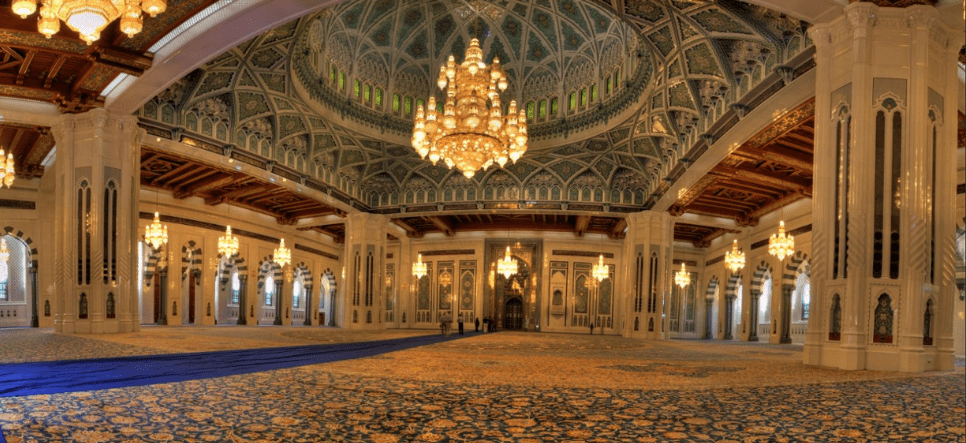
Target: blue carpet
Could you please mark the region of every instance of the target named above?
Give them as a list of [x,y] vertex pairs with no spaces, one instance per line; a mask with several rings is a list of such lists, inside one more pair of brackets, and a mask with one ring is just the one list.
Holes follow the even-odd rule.
[[[0,364],[0,397],[9,397],[96,390],[148,385],[228,376],[365,357],[452,340],[461,337],[455,334],[448,337],[432,335],[369,342],[254,349],[114,358],[9,364]],[[0,443],[5,442],[0,435]]]

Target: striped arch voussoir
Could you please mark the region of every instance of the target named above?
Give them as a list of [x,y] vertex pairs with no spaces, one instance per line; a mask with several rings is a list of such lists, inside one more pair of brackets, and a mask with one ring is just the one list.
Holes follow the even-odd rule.
[[3,227],[4,235],[9,235],[17,238],[21,241],[26,244],[30,254],[31,266],[36,269],[38,265],[38,251],[33,245],[33,239],[27,236],[20,230],[10,226]]

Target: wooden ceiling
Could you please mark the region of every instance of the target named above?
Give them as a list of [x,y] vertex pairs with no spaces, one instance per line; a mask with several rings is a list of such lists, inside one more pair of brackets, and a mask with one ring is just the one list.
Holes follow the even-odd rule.
[[154,18],[145,17],[143,31],[131,38],[120,32],[117,19],[102,31],[100,39],[89,46],[64,24],[60,32],[48,39],[37,31],[36,14],[23,19],[12,12],[10,0],[0,0],[0,95],[55,103],[63,113],[79,113],[104,104],[103,89],[121,73],[139,76],[152,66],[153,57],[147,51],[153,44],[188,18],[215,2],[215,0],[180,0],[168,2],[168,10]]
[[11,123],[0,123],[0,149],[4,150],[6,154],[13,154],[15,162],[15,171],[18,179],[29,179],[41,177],[44,172],[43,161],[54,146],[54,138],[48,127]]
[[[673,215],[688,213],[718,217],[735,220],[738,226],[755,226],[760,217],[795,201],[812,195],[814,136],[814,100],[810,100],[787,114],[734,150],[722,161],[693,185],[671,206],[670,211]],[[697,245],[708,243],[713,237],[696,238],[694,234],[682,234],[680,239],[688,238]],[[675,239],[679,239],[676,229]]]
[[473,214],[418,216],[395,218],[393,222],[404,229],[409,237],[418,238],[427,233],[442,233],[449,237],[460,231],[541,231],[572,232],[577,238],[587,233],[605,234],[614,239],[625,238],[626,222],[623,218],[586,215],[513,213],[511,214]]
[[191,159],[184,158],[169,152],[163,152],[142,146],[140,168],[141,186],[169,192],[177,199],[185,199],[189,197],[202,197],[206,205],[230,204],[274,217],[281,225],[293,225],[300,219],[330,215],[345,215],[342,211],[270,181],[258,179],[243,173],[207,164]]

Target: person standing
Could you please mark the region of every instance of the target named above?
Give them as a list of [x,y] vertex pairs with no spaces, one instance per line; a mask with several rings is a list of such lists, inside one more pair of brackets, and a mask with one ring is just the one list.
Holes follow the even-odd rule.
[[464,335],[464,324],[463,315],[461,312],[458,316],[458,331],[459,335]]
[[475,320],[475,331],[473,332],[479,332],[480,325],[480,321],[478,317]]

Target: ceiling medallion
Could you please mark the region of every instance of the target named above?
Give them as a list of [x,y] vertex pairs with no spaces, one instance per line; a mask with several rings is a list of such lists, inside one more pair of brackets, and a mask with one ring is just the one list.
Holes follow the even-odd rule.
[[734,240],[732,250],[726,253],[725,258],[725,266],[729,269],[734,273],[738,271],[744,267],[746,259],[745,258],[745,254],[741,251],[739,251],[738,247],[737,240]]
[[683,288],[690,284],[691,278],[690,280],[690,275],[686,269],[685,263],[683,261],[681,264],[681,269],[675,273],[675,282],[679,287]]
[[[120,30],[130,37],[142,31],[142,11],[153,17],[166,11],[166,0],[41,0],[37,30],[48,38],[60,31],[60,21],[64,22],[74,31],[79,33],[81,38],[89,45],[100,38],[100,32],[111,22],[121,17]],[[14,0],[12,4],[13,12],[25,18],[37,10],[37,0]]]
[[518,112],[515,100],[510,100],[507,115],[503,117],[503,108],[497,88],[502,93],[508,86],[506,75],[500,67],[499,58],[494,58],[490,68],[482,61],[483,53],[478,39],[473,38],[467,51],[463,62],[457,66],[454,56],[450,56],[447,63],[440,67],[438,86],[446,91],[446,98],[441,110],[437,108],[435,96],[429,97],[426,108],[417,107],[412,143],[414,148],[422,158],[429,158],[434,165],[441,159],[449,168],[456,167],[468,178],[472,178],[477,170],[486,169],[496,162],[501,168],[509,161],[516,162],[527,149],[527,128],[525,111]]
[[168,242],[168,234],[166,225],[162,225],[159,219],[159,213],[155,211],[153,222],[149,225],[145,226],[145,242],[155,250],[159,250],[161,246]]
[[413,275],[418,279],[420,279],[428,273],[427,264],[423,262],[421,258],[421,254],[418,253],[417,262],[413,263],[412,268]]
[[604,258],[602,253],[599,257],[598,263],[594,264],[592,270],[592,276],[599,282],[600,282],[609,277],[609,267],[604,264]]
[[0,261],[7,262],[9,259],[10,254],[5,238],[0,237]]
[[502,274],[506,279],[518,272],[518,266],[516,261],[512,258],[509,244],[506,249],[504,257],[497,262],[497,273]]
[[232,235],[230,224],[228,225],[224,236],[218,238],[218,253],[225,257],[234,256],[238,251],[239,243],[238,238]]
[[0,148],[0,179],[2,179],[2,186],[11,187],[15,179],[15,165],[12,150],[7,156],[4,162],[4,150]]
[[794,254],[794,239],[792,235],[786,235],[785,230],[784,222],[783,219],[780,223],[778,234],[772,234],[769,240],[768,253],[776,257],[780,260],[783,260],[787,256]]
[[291,263],[291,250],[285,246],[285,242],[284,238],[282,238],[278,247],[274,249],[273,257],[276,263],[283,267]]

